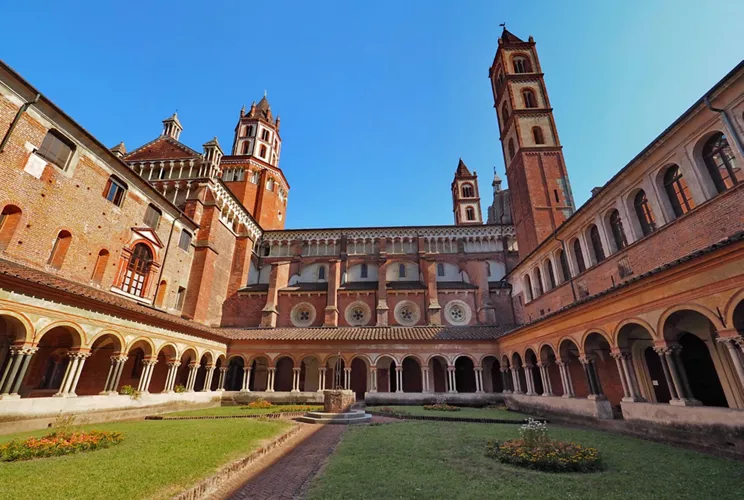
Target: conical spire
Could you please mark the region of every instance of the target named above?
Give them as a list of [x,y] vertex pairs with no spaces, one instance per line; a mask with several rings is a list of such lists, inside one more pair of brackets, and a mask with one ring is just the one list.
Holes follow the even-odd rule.
[[467,176],[472,176],[472,174],[461,158],[460,157],[456,173],[456,177]]

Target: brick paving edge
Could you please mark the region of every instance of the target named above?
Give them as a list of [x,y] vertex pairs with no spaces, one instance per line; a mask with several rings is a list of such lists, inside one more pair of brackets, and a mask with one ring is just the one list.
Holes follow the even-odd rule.
[[197,500],[205,498],[214,492],[221,486],[228,481],[234,476],[240,473],[261,458],[288,440],[296,434],[300,432],[302,426],[296,424],[286,432],[275,438],[268,443],[255,450],[248,455],[219,468],[216,473],[202,480],[192,487],[172,497],[172,500]]

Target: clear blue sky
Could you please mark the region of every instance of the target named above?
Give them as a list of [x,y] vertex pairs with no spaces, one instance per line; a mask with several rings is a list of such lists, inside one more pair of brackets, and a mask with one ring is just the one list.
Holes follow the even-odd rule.
[[177,109],[185,129],[180,140],[197,150],[216,134],[225,149],[229,148],[240,107],[260,98],[266,88],[272,109],[282,117],[283,152],[280,164],[291,184],[286,222],[289,228],[445,224],[453,223],[449,187],[459,156],[479,174],[483,209],[489,204],[493,165],[503,174],[504,167],[487,73],[497,46],[501,21],[522,38],[535,37],[578,205],[584,203],[593,187],[603,184],[738,62],[744,54],[744,2],[719,0],[593,1],[392,1],[146,2],[138,0],[122,4],[107,2],[51,2],[31,8],[23,2],[6,2],[0,39],[1,57],[103,142],[111,147],[123,139],[130,150],[158,136],[162,120]]

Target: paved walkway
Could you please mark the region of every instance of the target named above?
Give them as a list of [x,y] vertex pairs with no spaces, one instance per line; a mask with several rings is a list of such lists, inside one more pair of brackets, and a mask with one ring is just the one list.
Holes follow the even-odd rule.
[[230,498],[238,500],[291,500],[303,497],[312,479],[319,471],[335,448],[346,429],[346,425],[325,425],[304,440],[279,459],[236,490]]

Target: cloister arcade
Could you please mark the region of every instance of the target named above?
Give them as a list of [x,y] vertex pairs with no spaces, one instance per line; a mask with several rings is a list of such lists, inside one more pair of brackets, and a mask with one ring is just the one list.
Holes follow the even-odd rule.
[[180,350],[171,342],[161,342],[157,348],[152,338],[139,337],[127,342],[119,332],[104,330],[88,340],[83,329],[75,323],[59,321],[35,331],[32,323],[24,315],[8,311],[0,311],[0,399],[15,398],[68,397],[118,393],[123,386],[130,386],[141,393],[173,393],[180,384],[183,391],[216,390],[224,380],[224,354],[189,346]]

